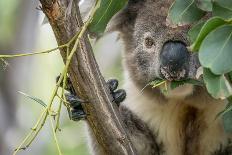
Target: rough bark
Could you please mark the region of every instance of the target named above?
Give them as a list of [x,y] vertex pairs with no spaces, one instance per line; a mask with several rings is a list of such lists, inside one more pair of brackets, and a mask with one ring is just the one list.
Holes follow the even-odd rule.
[[[76,52],[71,62],[68,72],[70,76],[73,85],[77,94],[83,99],[90,102],[82,105],[87,115],[87,120],[95,135],[99,143],[102,147],[106,154],[121,154],[130,155],[135,154],[134,150],[125,130],[123,124],[120,119],[118,109],[114,103],[112,103],[112,97],[109,92],[108,88],[105,81],[100,72],[92,51],[90,43],[86,33],[83,37],[80,41],[80,47]],[[71,14],[65,14],[65,10],[67,9],[69,1],[65,0],[40,0],[42,7],[43,12],[45,13],[49,20],[49,22],[53,29],[56,38],[59,45],[66,43],[74,36],[83,24],[82,20],[80,15],[78,6],[74,4],[72,8]],[[65,49],[60,50],[60,51],[64,61],[65,62],[66,53]]]

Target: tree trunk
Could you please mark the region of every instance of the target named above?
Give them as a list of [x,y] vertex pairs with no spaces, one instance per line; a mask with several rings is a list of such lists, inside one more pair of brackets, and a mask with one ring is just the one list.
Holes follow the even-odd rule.
[[[72,59],[68,72],[76,92],[82,99],[89,102],[82,105],[87,116],[87,120],[94,133],[97,140],[102,147],[106,154],[115,154],[130,155],[135,154],[135,152],[127,134],[123,124],[120,119],[118,109],[116,104],[112,103],[112,97],[109,92],[109,90],[104,79],[101,74],[98,66],[94,57],[90,43],[88,39],[87,33],[80,39],[80,48],[78,48]],[[42,7],[43,12],[45,13],[54,32],[58,45],[61,45],[66,43],[79,31],[83,24],[79,11],[79,7],[74,4],[71,11],[71,14],[65,14],[65,10],[67,9],[69,1],[65,0],[40,0]],[[66,49],[59,50],[65,63],[66,57]]]

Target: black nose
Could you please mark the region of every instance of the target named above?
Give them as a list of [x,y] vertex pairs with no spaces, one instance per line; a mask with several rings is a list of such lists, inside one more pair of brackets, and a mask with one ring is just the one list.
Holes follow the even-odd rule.
[[164,78],[171,81],[176,80],[180,80],[186,78],[187,74],[188,74],[188,70],[190,55],[184,43],[175,41],[169,41],[164,44],[162,50],[160,54],[160,59],[161,63],[160,68],[160,72],[163,77]]

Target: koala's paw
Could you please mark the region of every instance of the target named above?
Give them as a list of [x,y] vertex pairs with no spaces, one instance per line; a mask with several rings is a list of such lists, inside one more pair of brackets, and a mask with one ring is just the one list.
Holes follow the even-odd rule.
[[[67,77],[65,90],[66,90],[69,92],[65,94],[66,101],[69,103],[69,107],[67,107],[69,115],[69,118],[74,121],[78,121],[83,120],[86,118],[86,115],[81,105],[82,103],[86,103],[87,102],[83,100],[79,97],[76,94],[70,79],[71,78]],[[57,83],[60,77],[59,75],[56,79],[56,81]],[[62,83],[61,82],[60,87],[63,87]]]
[[[65,96],[67,101],[70,105],[69,114],[71,120],[76,121],[83,120],[86,118],[86,114],[83,109],[81,105],[82,103],[86,103],[87,101],[82,100],[75,92],[71,82],[69,78],[67,76],[67,82],[66,87],[65,89],[70,92],[68,93],[66,93]],[[111,79],[107,81],[107,85],[108,85],[110,92],[113,97],[113,101],[119,106],[122,101],[126,98],[126,94],[125,90],[121,89],[116,90],[118,86],[118,80],[114,79]],[[58,75],[57,80],[58,82],[59,77]],[[62,88],[62,85],[61,86]]]
[[65,96],[67,101],[70,105],[68,106],[70,106],[69,115],[70,119],[74,121],[84,120],[86,117],[86,115],[83,109],[81,104],[86,102],[84,101],[77,96],[73,94],[69,93],[66,93]]
[[126,93],[124,89],[120,89],[116,90],[118,86],[118,80],[114,79],[111,79],[107,81],[107,84],[109,88],[110,92],[111,93],[113,97],[113,101],[119,106],[121,102],[122,102],[124,101],[126,97]]

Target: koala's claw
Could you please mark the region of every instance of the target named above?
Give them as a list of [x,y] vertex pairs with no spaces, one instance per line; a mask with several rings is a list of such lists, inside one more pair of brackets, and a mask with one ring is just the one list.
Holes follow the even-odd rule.
[[107,82],[107,84],[109,88],[110,91],[112,92],[117,89],[118,85],[118,80],[114,79],[109,79]]
[[[66,85],[65,89],[70,93],[66,93],[65,96],[66,99],[69,104],[70,108],[70,110],[68,107],[69,118],[74,121],[84,120],[86,117],[86,115],[81,105],[81,103],[85,103],[86,101],[83,100],[78,97],[75,92],[70,79],[68,76],[66,81]],[[56,79],[56,83],[57,83],[60,77],[59,75]],[[60,87],[63,87],[63,83],[62,84],[61,82]]]
[[86,117],[86,115],[81,105],[81,103],[85,103],[86,102],[75,95],[70,93],[66,93],[65,96],[66,99],[70,104],[69,116],[71,120],[75,121],[84,120]]
[[[69,116],[71,120],[76,121],[82,120],[86,118],[86,114],[83,109],[81,105],[81,103],[85,103],[87,102],[83,100],[78,97],[75,92],[71,82],[69,78],[70,77],[67,77],[66,90],[70,92],[68,93],[65,94],[66,101],[70,103],[70,109],[68,109],[69,112]],[[115,79],[111,79],[107,81],[107,84],[111,94],[113,97],[113,101],[119,106],[122,101],[126,98],[126,94],[125,90],[121,89],[116,90],[118,86],[118,80]],[[56,79],[56,83],[59,80],[60,76],[59,75]],[[62,83],[60,85],[62,88]]]
[[119,106],[122,101],[124,101],[125,97],[126,99],[126,94],[125,90],[121,89],[116,90],[118,86],[118,80],[114,79],[111,79],[107,81],[107,84],[111,93],[113,97],[113,101]]
[[85,101],[79,98],[75,95],[70,93],[66,93],[65,96],[66,100],[70,103],[70,107],[73,108],[78,108],[81,104],[82,103],[86,102]]
[[86,115],[84,111],[83,112],[83,108],[82,110],[78,109],[71,109],[70,114],[70,116],[71,120],[76,121],[78,121],[86,119]]
[[126,97],[126,93],[124,89],[118,89],[117,91],[113,92],[112,93],[113,98],[115,103],[119,106],[121,102],[123,102],[124,101]]

